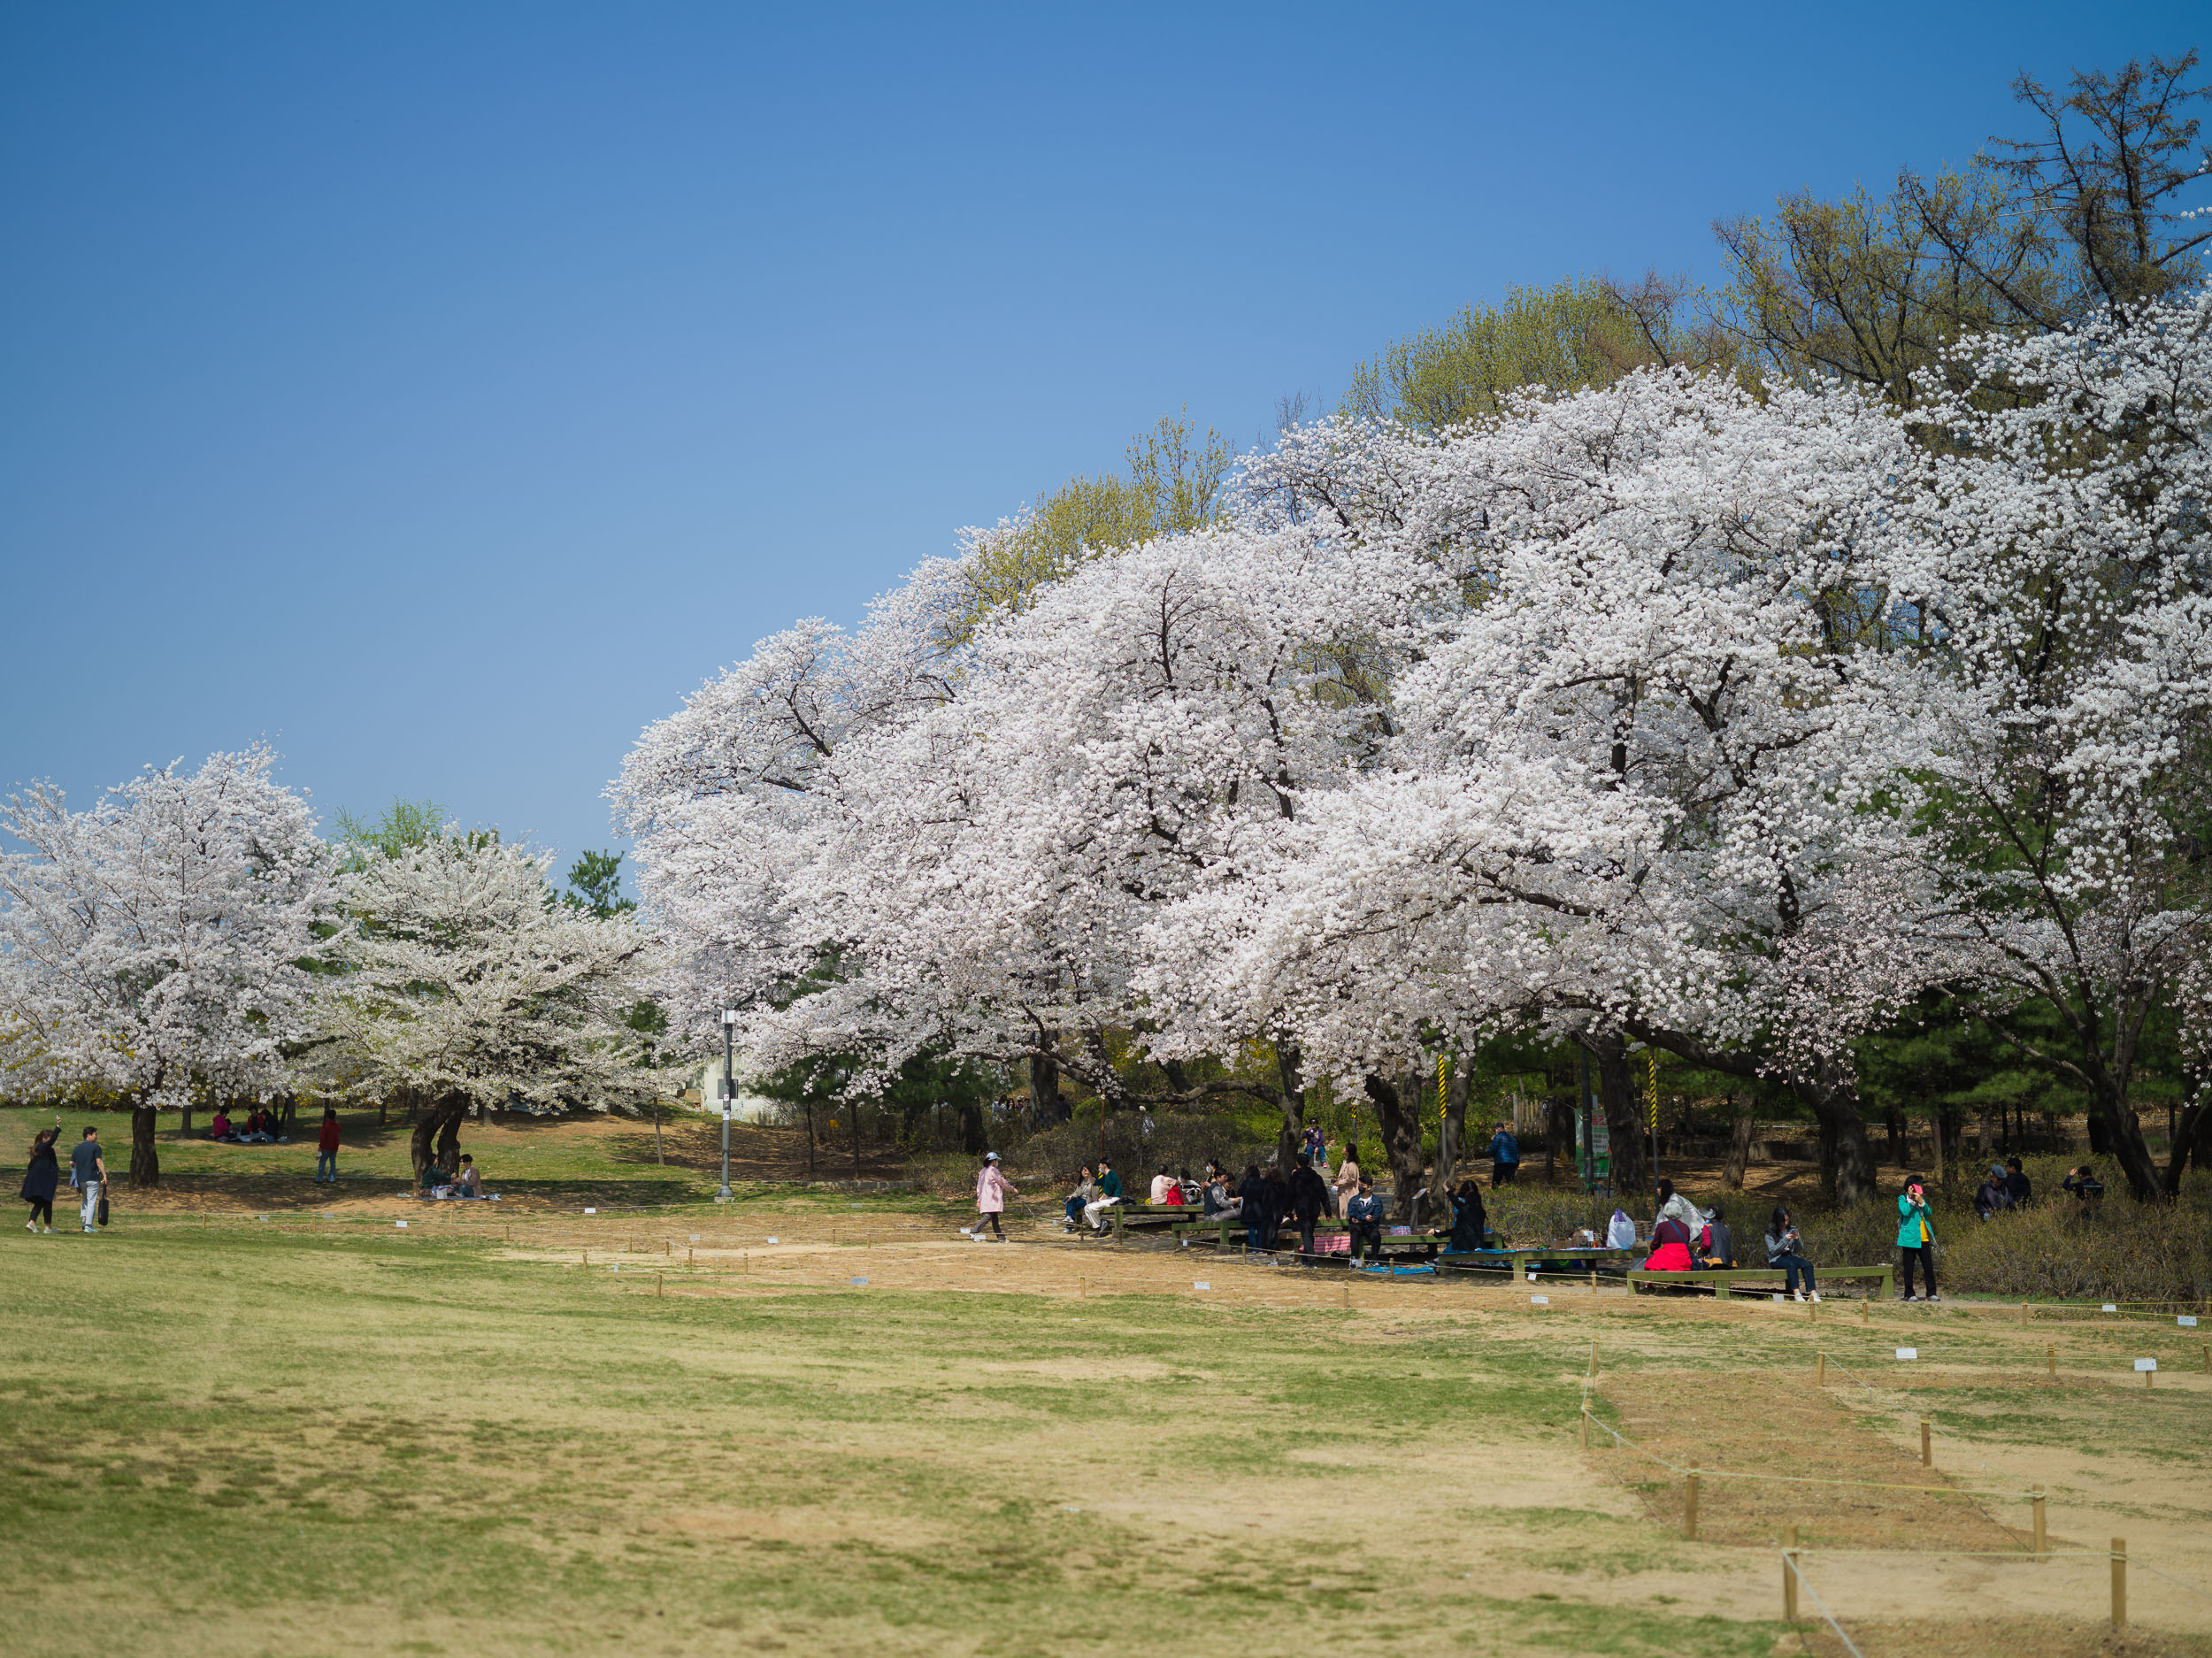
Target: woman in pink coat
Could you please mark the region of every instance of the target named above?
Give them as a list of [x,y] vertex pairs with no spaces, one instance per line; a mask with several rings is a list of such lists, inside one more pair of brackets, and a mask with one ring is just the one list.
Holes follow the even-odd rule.
[[963,1229],[964,1233],[979,1241],[983,1240],[987,1225],[998,1241],[1004,1241],[1000,1222],[1006,1195],[1019,1194],[1004,1178],[997,1152],[988,1153],[977,1178],[976,1198],[979,1218],[973,1229]]

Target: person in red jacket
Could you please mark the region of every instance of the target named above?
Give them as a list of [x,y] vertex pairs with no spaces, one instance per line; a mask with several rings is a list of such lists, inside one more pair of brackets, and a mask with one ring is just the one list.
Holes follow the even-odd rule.
[[336,1156],[340,1142],[340,1126],[334,1108],[326,1107],[319,1132],[316,1183],[336,1183]]

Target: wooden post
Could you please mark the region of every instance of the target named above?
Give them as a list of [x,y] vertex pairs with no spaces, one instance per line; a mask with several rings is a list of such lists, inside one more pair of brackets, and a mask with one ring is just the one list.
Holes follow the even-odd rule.
[[1598,1338],[1593,1336],[1591,1343],[1591,1350],[1586,1374],[1594,1378],[1597,1372]]
[[664,1274],[657,1272],[656,1277],[656,1290],[657,1297],[661,1297],[664,1295]]
[[1862,1301],[1862,1324],[1870,1323],[1870,1309],[1872,1300],[1870,1295]]
[[1700,1472],[1694,1470],[1686,1476],[1684,1531],[1686,1540],[1695,1540],[1697,1533],[1698,1506],[1700,1485]]
[[1796,1569],[1796,1553],[1798,1542],[1798,1526],[1793,1524],[1785,1528],[1784,1538],[1783,1593],[1783,1618],[1786,1623],[1793,1623],[1798,1620],[1798,1606]]
[[2055,1343],[2047,1345],[2047,1364],[2048,1379],[2055,1381],[2056,1376]]
[[1087,1299],[1087,1279],[1079,1276],[1079,1300]]
[[2155,1374],[2154,1370],[2146,1370],[2143,1373],[2145,1385],[2147,1389],[2153,1386]]
[[1586,1453],[1589,1447],[1590,1417],[1590,1406],[1586,1396],[1582,1402],[1580,1412],[1580,1448]]
[[587,1268],[588,1267],[588,1249],[581,1252],[582,1262],[582,1265]]
[[1825,1363],[1825,1354],[1824,1349],[1816,1354],[1816,1386],[1824,1386]]
[[2111,1621],[2115,1627],[2124,1627],[2126,1623],[2126,1547],[2124,1539],[2115,1537],[2111,1540]]
[[1922,1417],[1919,1422],[1921,1446],[1921,1460],[1924,1466],[1932,1466],[1931,1428],[1929,1418]]
[[2032,1487],[2032,1519],[2033,1553],[2039,1558],[2047,1554],[2046,1504],[2044,1489],[2040,1485]]
[[2020,1313],[2020,1321],[2023,1325],[2028,1324],[2030,1318],[2030,1304],[2024,1301],[2021,1303]]
[[[1594,1296],[1599,1294],[1598,1276],[1593,1264],[1590,1273],[1590,1287]],[[2208,1356],[2212,1356],[2212,1346],[2208,1346]]]
[[1348,1281],[1340,1286],[1341,1295],[1341,1305],[1346,1309],[1350,1309],[1351,1304]]

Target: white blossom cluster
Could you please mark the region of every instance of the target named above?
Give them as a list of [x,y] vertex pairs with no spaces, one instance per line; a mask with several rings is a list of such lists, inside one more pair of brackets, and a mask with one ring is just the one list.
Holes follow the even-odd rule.
[[649,916],[675,949],[671,1010],[700,1034],[733,1005],[757,1070],[827,1050],[869,1055],[865,1087],[927,1043],[1004,1059],[1042,1054],[1104,1087],[1103,1033],[1133,1032],[1164,1060],[1276,1038],[1344,1079],[1407,1066],[1509,1025],[1623,1036],[1783,1081],[1855,1132],[1850,1040],[1929,986],[2006,999],[2108,990],[2113,974],[2163,995],[2203,952],[2208,911],[2201,853],[2212,590],[2207,538],[2208,307],[2200,298],[2027,342],[1970,342],[1964,375],[1907,417],[1857,392],[1646,371],[1595,391],[1524,398],[1500,418],[1436,435],[1335,421],[1294,431],[1248,464],[1225,525],[1093,557],[977,628],[949,626],[966,581],[958,560],[926,564],[849,633],[816,620],[774,637],[644,733],[611,792],[636,845]]

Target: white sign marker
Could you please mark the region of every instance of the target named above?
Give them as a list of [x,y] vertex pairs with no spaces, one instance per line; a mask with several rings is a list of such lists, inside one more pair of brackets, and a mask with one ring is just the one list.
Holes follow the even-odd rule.
[[2103,1313],[2116,1313],[2118,1309],[2116,1304],[2110,1303],[2103,1303],[2101,1309]]
[[396,1222],[396,1228],[404,1229],[408,1226],[408,1222],[403,1219]]
[[849,1279],[851,1286],[866,1286],[869,1281],[866,1277],[854,1277]]
[[1894,1349],[1895,1359],[1899,1361],[1916,1361],[1918,1356],[1916,1347],[1900,1347]]
[[2138,1372],[2155,1372],[2158,1368],[2158,1362],[2154,1357],[2134,1360],[2134,1370]]
[[2178,1315],[2177,1320],[2178,1327],[2190,1328],[2194,1328],[2198,1326],[2199,1320],[2196,1315]]
[[771,1236],[765,1240],[770,1244],[775,1244],[779,1242],[778,1237]]
[[1532,1304],[1539,1306],[1548,1306],[1548,1295],[1532,1295],[1530,1299]]
[[689,1234],[689,1241],[695,1243],[700,1241],[702,1234]]
[[1210,1290],[1210,1280],[1194,1280],[1194,1290]]
[[583,1212],[587,1215],[595,1215],[596,1212],[595,1208],[587,1207]]

